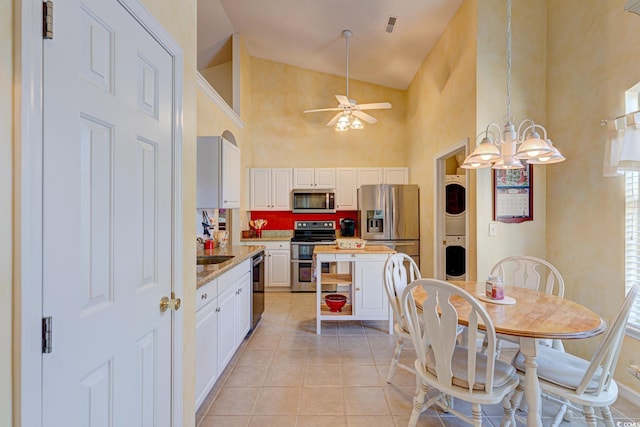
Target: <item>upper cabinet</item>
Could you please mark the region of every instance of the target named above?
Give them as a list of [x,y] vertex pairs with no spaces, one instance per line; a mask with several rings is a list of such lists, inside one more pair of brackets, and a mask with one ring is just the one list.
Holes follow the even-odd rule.
[[386,167],[382,168],[370,167],[365,168],[357,168],[357,186],[367,185],[390,184],[409,184],[408,167]]
[[204,136],[197,139],[197,185],[196,200],[197,208],[240,208],[240,172],[241,168],[240,155],[240,148],[220,136]]
[[409,184],[409,173],[407,167],[394,167],[392,168],[383,168],[384,182],[386,184]]
[[382,168],[357,168],[357,186],[359,187],[363,185],[377,185],[383,183],[383,172]]
[[318,188],[331,189],[336,187],[336,168],[293,168],[293,189],[313,189]]
[[342,211],[346,210],[350,211],[357,210],[357,168],[336,168],[336,210],[340,210]]
[[250,171],[250,210],[260,210],[264,211],[268,210],[285,211],[291,210],[290,203],[292,184],[292,169],[288,168],[252,168]]

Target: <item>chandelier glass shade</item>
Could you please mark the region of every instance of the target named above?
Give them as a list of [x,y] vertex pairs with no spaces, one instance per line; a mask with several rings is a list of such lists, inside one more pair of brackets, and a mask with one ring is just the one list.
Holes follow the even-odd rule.
[[495,169],[519,169],[524,167],[523,160],[527,163],[534,164],[548,164],[562,162],[566,159],[547,137],[547,132],[545,128],[530,119],[523,120],[516,130],[510,110],[511,104],[511,0],[507,0],[507,112],[503,129],[495,123],[491,123],[487,126],[486,130],[477,136],[475,149],[465,160],[461,167],[467,169],[474,169],[491,167]]

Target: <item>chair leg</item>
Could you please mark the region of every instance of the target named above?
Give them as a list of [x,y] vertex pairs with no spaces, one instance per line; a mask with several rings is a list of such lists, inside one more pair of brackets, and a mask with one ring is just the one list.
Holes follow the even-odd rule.
[[472,404],[472,413],[473,425],[476,427],[481,427],[482,425],[482,420],[481,405],[476,403]]
[[597,427],[597,421],[593,407],[585,406],[584,411],[586,422],[589,427]]
[[567,410],[567,404],[565,403],[563,404],[562,404],[559,410],[555,416],[551,425],[553,427],[558,427],[563,420],[565,414]]
[[603,417],[604,422],[607,427],[615,427],[615,426],[611,412],[609,406],[605,406],[601,408],[601,410]]
[[397,343],[388,373],[386,380],[387,383],[391,383],[391,380],[395,374],[399,360],[401,354],[403,349],[403,337],[396,337]]
[[504,413],[503,417],[501,421],[501,427],[516,427],[515,412],[508,395],[503,398],[503,407]]
[[512,396],[510,400],[511,405],[514,411],[520,407],[524,393],[524,386],[523,381],[525,381],[521,379]]
[[425,398],[428,390],[428,386],[422,382],[414,398],[414,402],[413,408],[410,419],[408,425],[410,427],[415,427],[416,425],[423,407]]

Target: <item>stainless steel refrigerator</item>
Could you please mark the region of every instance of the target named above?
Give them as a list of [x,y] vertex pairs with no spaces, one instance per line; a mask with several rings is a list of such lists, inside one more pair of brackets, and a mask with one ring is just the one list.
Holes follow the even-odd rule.
[[359,227],[361,237],[371,244],[388,246],[399,252],[409,254],[420,267],[419,258],[419,186],[410,184],[406,185],[383,185],[362,185],[358,191]]

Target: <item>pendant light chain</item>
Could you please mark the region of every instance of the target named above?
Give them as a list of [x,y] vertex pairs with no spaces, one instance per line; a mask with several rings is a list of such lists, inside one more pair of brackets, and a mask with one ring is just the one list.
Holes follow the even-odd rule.
[[507,0],[507,86],[506,90],[507,94],[507,113],[505,117],[505,122],[512,122],[511,109],[511,52],[512,48],[511,43],[511,6],[512,8],[511,0]]

